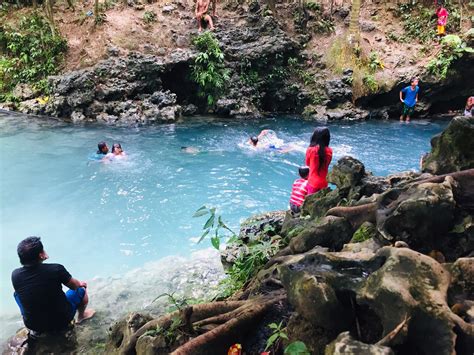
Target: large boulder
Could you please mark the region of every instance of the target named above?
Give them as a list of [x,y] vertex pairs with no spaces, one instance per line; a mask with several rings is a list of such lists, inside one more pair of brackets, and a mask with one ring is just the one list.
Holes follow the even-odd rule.
[[356,354],[365,355],[395,355],[392,349],[388,347],[371,344],[366,344],[355,339],[351,336],[349,332],[343,332],[330,344],[326,348],[325,355],[358,355]]
[[444,131],[440,134],[432,138],[431,142],[432,150],[423,160],[422,167],[422,171],[434,174],[443,174],[451,172],[474,168],[474,117],[455,117]]

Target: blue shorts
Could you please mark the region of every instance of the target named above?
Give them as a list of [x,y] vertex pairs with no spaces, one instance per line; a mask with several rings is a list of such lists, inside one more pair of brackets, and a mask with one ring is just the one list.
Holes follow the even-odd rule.
[[73,290],[68,290],[65,295],[72,308],[72,318],[74,318],[76,312],[79,305],[81,304],[86,292],[85,288],[81,287],[77,288],[79,289]]

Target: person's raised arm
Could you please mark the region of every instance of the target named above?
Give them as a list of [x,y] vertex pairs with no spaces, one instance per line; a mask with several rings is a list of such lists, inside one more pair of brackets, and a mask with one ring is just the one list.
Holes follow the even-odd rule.
[[86,288],[87,287],[87,283],[83,281],[80,281],[72,277],[71,278],[65,285],[69,288],[73,290],[76,290],[77,288],[84,287]]
[[199,1],[200,0],[196,1],[195,16],[198,17],[199,15],[199,10],[198,12],[199,6]]
[[209,7],[210,1],[206,1],[205,4],[205,6],[202,12],[203,14],[207,12]]

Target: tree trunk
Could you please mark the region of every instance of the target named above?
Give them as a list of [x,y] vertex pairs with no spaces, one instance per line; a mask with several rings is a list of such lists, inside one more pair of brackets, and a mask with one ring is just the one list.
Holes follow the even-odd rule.
[[100,15],[99,10],[99,1],[97,0],[95,0],[94,7],[94,13],[96,21],[94,22],[99,23],[99,19]]
[[74,5],[73,0],[66,0],[67,3],[69,8],[71,8],[72,10],[76,10],[75,9]]
[[359,44],[360,40],[360,23],[359,25],[360,14],[361,0],[353,0],[351,10],[350,16],[349,33],[349,41],[353,46],[357,46]]
[[44,3],[44,9],[52,34],[55,35],[57,34],[57,30],[56,30],[53,12],[53,0],[45,0]]

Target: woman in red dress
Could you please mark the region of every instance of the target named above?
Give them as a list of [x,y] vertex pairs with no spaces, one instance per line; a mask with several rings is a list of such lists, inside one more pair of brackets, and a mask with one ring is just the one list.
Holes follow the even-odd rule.
[[306,152],[306,164],[310,169],[307,188],[308,194],[312,194],[328,186],[327,178],[328,168],[332,158],[333,150],[329,147],[330,139],[330,133],[328,127],[317,127],[315,130],[311,138],[310,145]]

